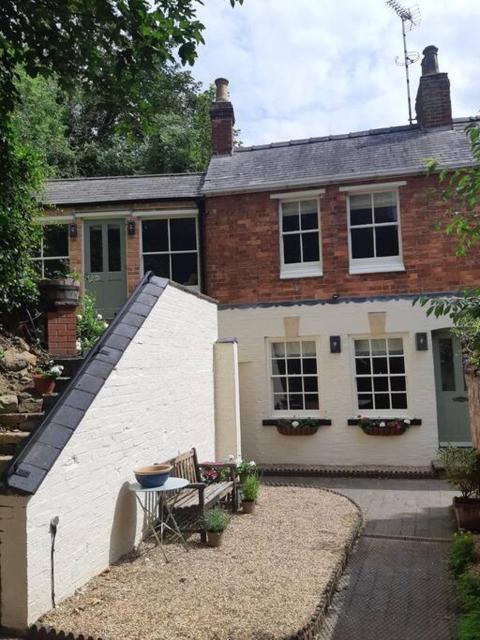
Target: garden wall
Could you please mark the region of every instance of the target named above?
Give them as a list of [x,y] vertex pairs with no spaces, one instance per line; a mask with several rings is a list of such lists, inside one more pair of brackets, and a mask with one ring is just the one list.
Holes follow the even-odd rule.
[[478,449],[480,448],[480,379],[478,376],[471,374],[467,374],[466,377],[468,392],[469,403],[470,425],[473,446]]

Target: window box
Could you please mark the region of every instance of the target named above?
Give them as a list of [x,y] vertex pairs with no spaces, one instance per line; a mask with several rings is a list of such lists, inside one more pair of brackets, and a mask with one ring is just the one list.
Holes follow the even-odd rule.
[[402,435],[407,431],[410,426],[417,426],[421,425],[421,420],[417,418],[412,419],[406,418],[378,418],[361,417],[348,420],[348,425],[353,426],[359,426],[366,435],[379,436],[395,436]]
[[265,426],[275,426],[278,432],[284,435],[311,435],[315,434],[320,426],[331,425],[331,419],[302,418],[298,418],[287,419],[279,418],[277,419],[271,419],[263,420],[262,424]]

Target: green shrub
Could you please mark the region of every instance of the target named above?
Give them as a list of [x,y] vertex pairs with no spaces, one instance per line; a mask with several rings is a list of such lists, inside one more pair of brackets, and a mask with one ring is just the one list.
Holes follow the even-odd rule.
[[222,509],[218,507],[215,507],[207,510],[206,511],[203,518],[203,526],[206,531],[219,533],[224,531],[228,525],[229,521],[229,517],[227,513]]
[[465,572],[469,564],[473,562],[475,558],[474,542],[472,534],[468,532],[455,534],[454,541],[449,560],[449,567],[455,577],[458,577]]
[[82,352],[92,348],[108,326],[107,322],[103,320],[102,316],[97,312],[95,301],[95,297],[91,294],[85,292],[83,296],[83,306],[82,313],[77,316],[77,341]]
[[479,640],[480,636],[480,603],[477,603],[476,608],[461,616],[458,629],[458,640]]
[[475,608],[480,608],[480,577],[470,570],[466,570],[458,579],[457,584],[457,591],[464,609],[468,611]]
[[467,448],[448,446],[448,447],[440,449],[438,455],[440,462],[444,465],[446,477],[448,482],[461,491],[463,497],[467,497],[478,494],[480,490],[480,463],[477,451],[472,448]]
[[260,487],[260,480],[257,475],[251,475],[246,478],[242,484],[242,489],[243,499],[246,501],[256,501],[259,493]]

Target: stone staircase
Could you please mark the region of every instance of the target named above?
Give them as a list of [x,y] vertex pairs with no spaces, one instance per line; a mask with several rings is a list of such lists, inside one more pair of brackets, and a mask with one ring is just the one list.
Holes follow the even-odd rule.
[[56,362],[64,366],[64,376],[57,379],[54,394],[39,396],[29,393],[19,394],[18,411],[4,413],[0,413],[0,479],[6,471],[12,459],[25,445],[28,440],[55,405],[68,385],[71,379],[76,374],[83,361],[83,358],[56,359]]

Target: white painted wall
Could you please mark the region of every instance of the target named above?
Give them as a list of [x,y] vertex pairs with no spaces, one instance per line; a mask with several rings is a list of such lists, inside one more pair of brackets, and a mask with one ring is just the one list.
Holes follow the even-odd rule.
[[28,559],[28,624],[50,609],[50,540],[49,525],[52,517],[59,516],[55,561],[57,601],[61,600],[132,548],[141,536],[143,521],[133,493],[128,491],[127,483],[134,480],[133,468],[169,458],[193,446],[197,447],[200,459],[212,459],[214,455],[214,405],[213,346],[217,338],[217,308],[215,304],[173,287],[168,286],[108,379],[38,491],[29,501],[27,513]]
[[[221,310],[219,314],[220,334],[235,336],[238,340],[239,353],[240,393],[243,455],[258,462],[272,464],[278,463],[334,465],[395,465],[410,466],[430,464],[438,447],[435,386],[432,351],[430,337],[428,351],[415,351],[415,333],[431,331],[449,325],[448,319],[427,318],[424,309],[415,306],[408,300],[393,300],[356,303],[321,304],[230,309]],[[385,332],[389,335],[403,336],[407,377],[408,410],[391,412],[397,417],[417,417],[422,419],[422,427],[411,427],[403,436],[379,437],[365,435],[360,428],[347,425],[347,419],[358,416],[353,375],[353,346],[352,337],[371,336],[368,312],[386,312]],[[298,329],[299,337],[316,339],[319,376],[320,411],[307,413],[313,417],[323,417],[332,419],[332,426],[322,426],[314,436],[284,436],[278,433],[275,427],[262,426],[262,420],[276,415],[272,408],[268,367],[268,340],[293,336]],[[342,349],[341,354],[331,354],[329,340],[330,335],[341,335]]]
[[229,456],[241,457],[241,434],[239,388],[238,353],[238,347],[236,341],[227,339],[218,341],[215,345],[214,355],[215,375],[215,414],[216,432],[215,437],[216,461],[228,461]]

